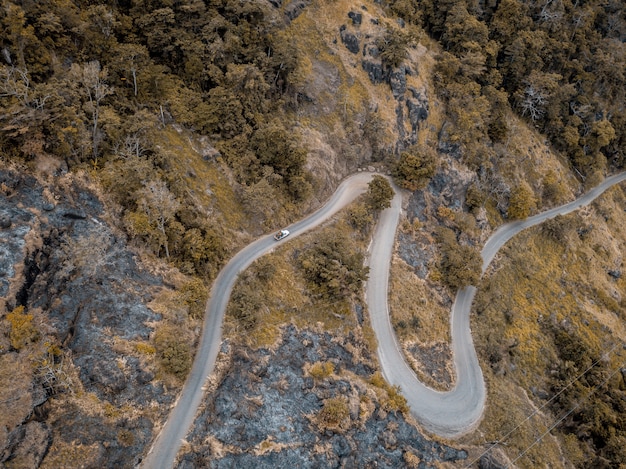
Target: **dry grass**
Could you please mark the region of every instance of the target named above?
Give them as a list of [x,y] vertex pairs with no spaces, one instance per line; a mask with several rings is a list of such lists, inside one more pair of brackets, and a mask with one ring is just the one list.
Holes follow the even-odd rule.
[[449,319],[450,315],[450,307],[440,295],[438,291],[430,282],[420,279],[404,261],[396,257],[392,261],[390,274],[389,305],[391,320],[402,347],[405,353],[405,357],[418,376],[421,381],[436,389],[448,390],[453,383],[442,382],[434,377],[433,373],[440,373],[440,371],[431,369],[418,358],[414,357],[408,350],[416,345],[432,358],[434,363],[441,367],[442,360],[447,373],[453,380],[454,372],[452,360],[446,357],[432,356],[434,347],[449,351],[450,337]]
[[[551,327],[561,327],[574,334],[581,345],[600,353],[609,351],[612,343],[626,341],[626,331],[624,326],[626,286],[622,277],[618,281],[607,274],[608,270],[624,270],[622,254],[626,248],[622,233],[626,232],[626,215],[623,209],[625,199],[622,190],[617,188],[604,195],[592,205],[565,218],[566,236],[563,241],[557,241],[545,234],[540,226],[519,235],[503,249],[503,254],[483,283],[476,298],[472,328],[488,383],[487,409],[480,429],[487,441],[501,438],[545,402],[532,397],[531,389],[548,390],[549,371],[559,358],[550,331]],[[561,467],[561,452],[573,463],[580,455],[572,441],[547,437],[516,463],[520,467],[536,467],[548,464],[552,467]],[[509,437],[505,451],[512,459],[527,447],[556,419],[546,411],[539,413]],[[503,357],[498,366],[491,367],[486,352],[488,343],[499,344]],[[619,365],[619,358],[611,353],[607,366],[612,369]],[[565,448],[559,451],[560,440]]]
[[218,220],[226,230],[236,231],[246,228],[243,209],[239,203],[225,165],[215,162],[206,161],[200,152],[202,145],[193,135],[185,131],[178,131],[172,128],[167,128],[157,134],[156,144],[160,146],[163,153],[171,156],[167,161],[172,165],[171,174],[185,185],[187,194],[193,202],[194,206],[204,211],[205,215],[209,218]]

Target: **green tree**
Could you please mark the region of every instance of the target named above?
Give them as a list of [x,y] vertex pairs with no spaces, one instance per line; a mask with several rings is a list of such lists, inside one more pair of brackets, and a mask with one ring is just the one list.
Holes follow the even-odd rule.
[[343,298],[359,291],[362,284],[368,277],[369,268],[364,266],[364,254],[354,246],[354,242],[341,232],[324,233],[316,239],[311,247],[301,254],[299,261],[300,266],[304,272],[306,278],[313,284],[320,295],[329,299]]
[[460,289],[472,285],[477,286],[479,281],[482,269],[482,259],[480,253],[476,247],[459,244],[453,231],[448,228],[440,228],[437,233],[437,238],[442,252],[440,264],[440,269],[445,283],[453,290]]
[[507,215],[509,219],[524,219],[528,217],[537,204],[532,190],[526,182],[522,182],[511,190],[511,194],[509,200],[509,205]]
[[414,146],[401,153],[399,159],[393,169],[393,174],[401,187],[413,191],[423,188],[435,172],[437,163],[437,155],[435,150],[430,147],[429,146]]
[[368,185],[368,189],[366,193],[366,203],[371,209],[377,212],[385,209],[391,206],[391,202],[394,196],[394,191],[387,178],[379,175],[374,175]]
[[172,324],[163,324],[157,331],[154,338],[156,352],[162,366],[165,371],[174,375],[180,379],[184,379],[191,367],[191,354],[190,347],[185,338],[186,335],[180,327]]
[[99,156],[99,149],[103,136],[101,132],[100,125],[101,103],[104,98],[113,93],[113,89],[107,83],[108,72],[106,68],[102,69],[99,60],[95,60],[83,65],[73,64],[70,71],[70,76],[77,80],[82,86],[83,93],[86,98],[85,107],[87,112],[91,117],[92,158],[96,164]]
[[373,223],[374,219],[368,207],[365,203],[357,203],[349,209],[348,214],[348,219],[350,224],[356,229],[362,232],[365,232],[369,226]]
[[388,67],[396,68],[407,58],[408,54],[407,48],[409,44],[409,38],[404,32],[398,29],[388,29],[384,36],[377,41],[377,45],[380,51],[380,56],[384,64]]

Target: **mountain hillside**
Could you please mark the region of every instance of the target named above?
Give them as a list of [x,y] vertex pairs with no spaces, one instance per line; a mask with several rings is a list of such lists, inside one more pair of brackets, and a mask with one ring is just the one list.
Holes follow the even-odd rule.
[[391,268],[389,310],[401,347],[420,380],[439,390],[451,389],[455,381],[450,345],[449,310],[458,288],[478,286],[471,326],[488,389],[487,406],[479,428],[452,442],[425,433],[411,417],[402,396],[382,378],[362,287],[369,273],[363,263],[381,203],[373,189],[323,227],[276,250],[242,274],[231,298],[217,370],[207,385],[207,396],[179,456],[178,467],[282,466],[493,467],[621,467],[626,461],[624,345],[626,208],[623,187],[617,186],[587,208],[521,233],[505,247],[481,279],[479,248],[497,226],[570,201],[611,173],[623,170],[626,146],[626,14],[622,1],[532,1],[349,0],[27,1],[2,0],[0,11],[0,461],[6,467],[134,467],[140,463],[165,421],[193,361],[211,283],[227,260],[257,237],[292,223],[321,205],[345,176],[362,169],[388,174],[404,192],[404,209]]

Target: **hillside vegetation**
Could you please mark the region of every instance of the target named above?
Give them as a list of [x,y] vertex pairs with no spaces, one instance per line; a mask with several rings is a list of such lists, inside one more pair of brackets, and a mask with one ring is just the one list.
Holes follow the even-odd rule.
[[[0,463],[13,467],[59,467],[60,462],[106,467],[136,464],[154,437],[189,370],[201,324],[208,287],[227,259],[259,235],[284,226],[321,204],[342,177],[364,166],[389,173],[406,193],[406,219],[402,220],[391,276],[391,318],[409,362],[427,384],[446,390],[454,385],[447,318],[456,289],[472,284],[479,287],[472,327],[489,390],[487,411],[478,431],[459,440],[480,467],[511,462],[522,467],[620,467],[626,465],[622,344],[624,340],[624,193],[618,186],[588,209],[547,223],[513,240],[483,279],[479,278],[479,247],[496,226],[565,202],[626,164],[626,12],[621,0],[557,1],[504,0],[497,2],[426,0],[218,0],[38,1],[2,0],[0,4],[0,241],[0,379]],[[324,407],[310,417],[312,439],[347,430],[360,419],[351,407],[369,409],[361,418],[373,428],[385,421],[384,449],[394,453],[395,415],[406,413],[403,399],[375,373],[374,341],[362,295],[368,237],[390,191],[378,178],[368,195],[320,230],[263,259],[242,275],[232,297],[224,332],[233,345],[224,362],[256,367],[246,355],[270,362],[283,337],[321,336],[351,352],[355,372],[342,368],[341,359],[306,361],[289,371],[297,381],[309,379]],[[216,437],[196,436],[203,465],[219,453],[261,455],[285,449],[269,437],[235,452]],[[310,447],[335,455],[322,461],[340,461],[344,445],[325,440]],[[355,389],[355,403],[337,397],[343,380]],[[404,464],[419,467],[418,456],[403,445]],[[506,435],[506,445],[483,449]],[[449,461],[467,457],[458,450]],[[229,369],[218,375],[230,383]]]

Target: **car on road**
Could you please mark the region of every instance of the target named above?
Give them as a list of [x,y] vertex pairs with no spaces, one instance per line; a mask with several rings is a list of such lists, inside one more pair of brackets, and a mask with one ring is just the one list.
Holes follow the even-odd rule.
[[290,233],[288,230],[284,229],[282,230],[281,230],[273,236],[276,241],[278,241],[288,236]]

